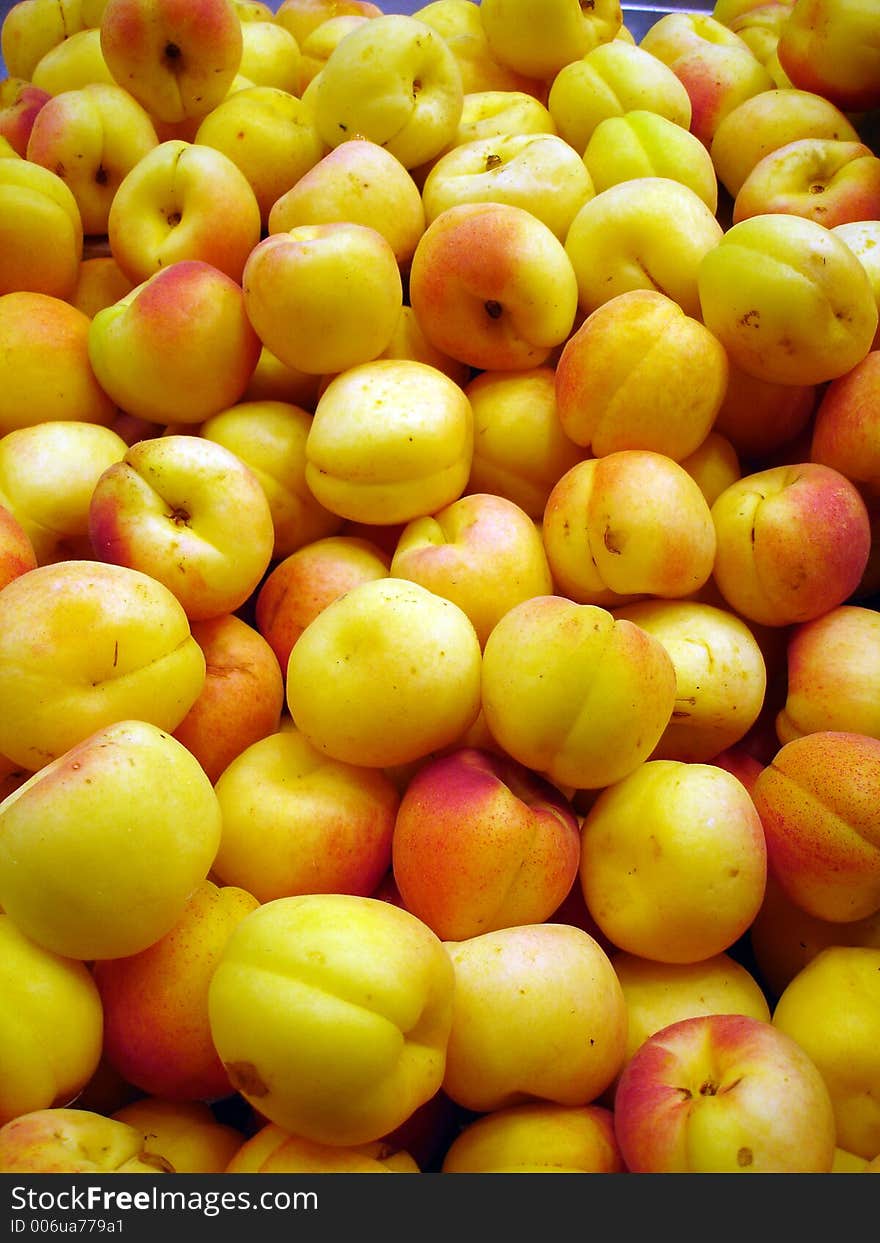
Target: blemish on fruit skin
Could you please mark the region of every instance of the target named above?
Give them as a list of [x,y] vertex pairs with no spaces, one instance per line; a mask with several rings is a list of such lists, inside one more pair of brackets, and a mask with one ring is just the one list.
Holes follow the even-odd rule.
[[242,1062],[224,1063],[224,1067],[233,1086],[244,1094],[250,1096],[261,1097],[267,1095],[270,1089],[261,1078],[255,1066],[251,1062],[241,1061]]
[[166,1158],[159,1154],[142,1150],[137,1157],[138,1162],[156,1169],[161,1172],[170,1173],[177,1173],[175,1167]]
[[612,531],[610,527],[606,527],[603,533],[603,542],[608,552],[617,555],[621,555],[623,551],[623,539],[619,534]]
[[751,1149],[747,1147],[741,1147],[737,1153],[737,1165],[743,1168],[753,1165],[753,1153]]

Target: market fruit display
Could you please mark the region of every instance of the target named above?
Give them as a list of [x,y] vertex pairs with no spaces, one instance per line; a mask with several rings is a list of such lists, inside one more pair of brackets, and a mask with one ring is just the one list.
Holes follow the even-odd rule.
[[880,612],[880,5],[877,0],[719,0],[710,10],[659,9],[643,24],[615,0],[436,0],[401,11],[360,0],[17,0],[0,24],[0,606],[0,1173],[130,1174],[874,1172],[880,1165]]

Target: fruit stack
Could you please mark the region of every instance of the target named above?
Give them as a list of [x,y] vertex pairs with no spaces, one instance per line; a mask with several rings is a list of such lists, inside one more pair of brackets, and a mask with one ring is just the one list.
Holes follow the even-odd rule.
[[880,1169],[880,199],[880,5],[877,0],[718,0],[712,11],[659,10],[637,36],[617,0],[436,0],[405,12],[348,0],[18,0],[3,15],[0,123],[0,1168],[3,1173],[514,1172],[874,1172]]

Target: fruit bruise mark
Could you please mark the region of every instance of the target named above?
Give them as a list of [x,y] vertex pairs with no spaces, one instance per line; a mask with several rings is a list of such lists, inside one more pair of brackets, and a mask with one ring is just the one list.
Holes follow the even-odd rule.
[[226,664],[207,662],[206,667],[206,672],[208,676],[215,678],[223,678],[232,677],[239,674],[256,679],[252,665],[248,663]]
[[247,1096],[261,1097],[267,1095],[270,1089],[262,1079],[253,1063],[245,1061],[223,1064],[233,1086]]
[[739,324],[744,328],[754,327],[759,327],[760,313],[757,309],[747,311],[740,319]]
[[625,540],[619,533],[613,532],[609,526],[606,526],[603,532],[603,542],[608,552],[617,555],[622,555]]
[[737,1153],[737,1164],[741,1167],[747,1167],[752,1165],[753,1161],[753,1153],[751,1149],[747,1147],[741,1147]]
[[141,1164],[151,1167],[161,1172],[173,1174],[177,1172],[173,1164],[160,1154],[142,1150],[137,1156],[137,1161]]
[[[689,718],[692,714],[684,708],[674,708],[671,715],[673,719]],[[695,707],[696,703],[696,696],[691,696],[676,700],[676,703],[685,703]]]

